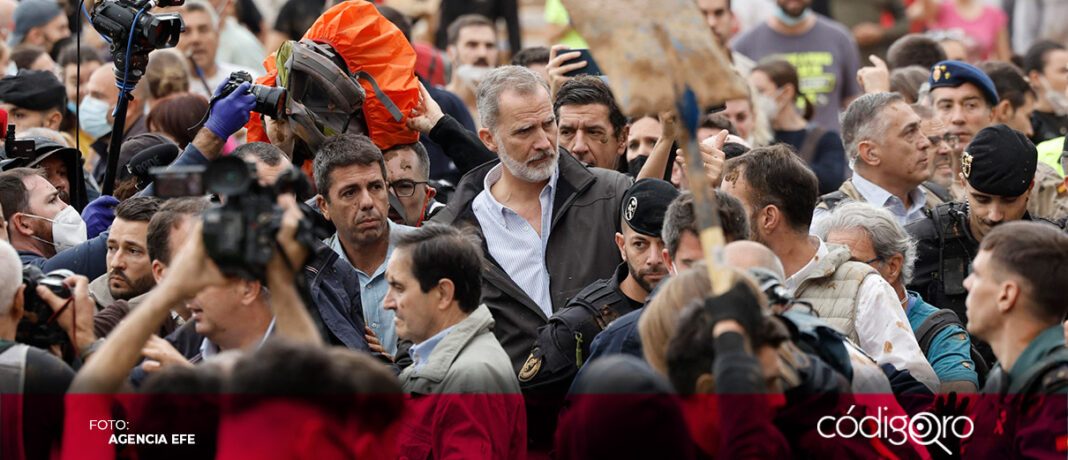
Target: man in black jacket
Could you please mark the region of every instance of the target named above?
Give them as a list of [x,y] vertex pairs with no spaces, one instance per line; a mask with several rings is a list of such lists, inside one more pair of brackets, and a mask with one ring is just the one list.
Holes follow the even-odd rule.
[[[464,176],[449,203],[433,220],[457,226],[473,226],[481,231],[488,263],[483,273],[483,301],[490,309],[496,322],[495,332],[518,374],[536,336],[537,329],[572,297],[594,280],[609,277],[621,260],[614,236],[620,217],[620,202],[631,181],[621,173],[595,168],[587,168],[557,145],[557,127],[546,82],[528,69],[517,66],[507,66],[492,70],[478,87],[478,104],[483,127],[478,134],[486,148],[498,154],[499,160],[479,166]],[[466,140],[466,136],[454,134],[453,139]],[[478,150],[469,143],[464,147]]]

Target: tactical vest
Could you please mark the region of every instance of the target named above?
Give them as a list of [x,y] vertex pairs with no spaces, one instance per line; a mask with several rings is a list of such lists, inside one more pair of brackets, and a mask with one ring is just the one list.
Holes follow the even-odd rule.
[[634,310],[614,279],[610,278],[596,281],[582,290],[563,308],[550,317],[547,324],[540,327],[530,355],[518,375],[520,385],[524,392],[533,391],[566,393],[579,369],[588,357],[593,339],[615,319]]
[[[844,201],[865,201],[864,197],[856,189],[851,180],[844,181],[839,189],[835,191],[821,196],[815,208],[831,211]],[[948,190],[930,181],[925,181],[920,187],[926,191],[926,195],[925,208],[932,209],[943,203],[952,201],[952,197]]]
[[934,279],[927,292],[921,293],[928,302],[941,308],[947,308],[954,311],[960,319],[966,319],[964,300],[968,294],[962,283],[970,270],[970,265],[978,250],[978,243],[969,233],[967,206],[960,203],[947,203],[937,207],[932,211],[924,211],[931,217],[938,235],[939,256],[937,270],[931,275]]
[[809,278],[802,281],[795,293],[795,298],[809,302],[820,318],[855,343],[859,343],[855,322],[860,293],[860,286],[868,276],[880,276],[876,270],[867,264],[850,261],[850,251],[844,246],[825,243],[829,249],[828,254],[816,263],[813,272],[827,275]]

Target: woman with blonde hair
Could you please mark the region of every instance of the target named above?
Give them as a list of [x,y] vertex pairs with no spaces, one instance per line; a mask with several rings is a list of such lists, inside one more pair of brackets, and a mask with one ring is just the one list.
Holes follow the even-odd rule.
[[152,52],[149,57],[149,61],[145,71],[145,78],[149,86],[149,106],[154,106],[156,102],[172,94],[190,91],[190,72],[185,58],[178,52],[173,49],[161,49]]

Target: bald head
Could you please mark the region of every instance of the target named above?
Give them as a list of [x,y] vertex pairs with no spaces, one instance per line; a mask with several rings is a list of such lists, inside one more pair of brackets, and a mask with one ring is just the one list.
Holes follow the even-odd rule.
[[756,242],[745,240],[728,243],[724,248],[724,258],[727,265],[744,271],[754,267],[760,267],[771,271],[777,275],[780,280],[785,280],[784,268],[781,262],[775,254],[768,247]]

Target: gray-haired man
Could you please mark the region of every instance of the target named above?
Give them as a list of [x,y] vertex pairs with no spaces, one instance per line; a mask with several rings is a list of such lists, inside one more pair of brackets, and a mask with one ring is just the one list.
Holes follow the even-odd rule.
[[841,244],[848,247],[853,261],[869,264],[892,286],[906,312],[912,330],[922,350],[941,382],[939,392],[946,393],[953,391],[971,393],[976,392],[980,384],[976,366],[985,368],[982,358],[972,352],[971,341],[960,320],[952,310],[941,310],[925,302],[918,292],[905,290],[905,285],[911,280],[916,252],[915,243],[902,226],[897,223],[889,211],[869,203],[853,202],[839,206],[814,228],[814,233],[829,243]]
[[837,191],[822,196],[813,214],[813,228],[841,202],[846,200],[863,201],[888,209],[900,225],[923,219],[923,208],[933,208],[949,197],[948,191],[929,183],[924,183],[928,178],[928,149],[932,144],[921,128],[921,119],[898,93],[875,93],[862,96],[851,102],[842,116],[842,138],[854,173],[852,178],[844,182]]
[[511,360],[516,372],[520,372],[540,326],[584,287],[598,279],[609,277],[621,260],[614,236],[620,217],[620,203],[631,179],[614,171],[586,167],[557,145],[557,126],[547,84],[531,70],[517,66],[506,66],[492,70],[482,79],[477,96],[482,127],[478,134],[485,146],[500,158],[474,169],[459,183],[447,206],[433,220],[457,226],[471,225],[479,230],[485,242],[488,264],[483,273],[483,301],[493,314],[496,324],[494,331]]

